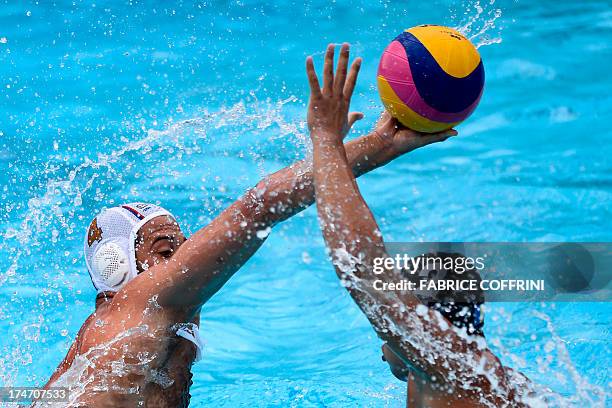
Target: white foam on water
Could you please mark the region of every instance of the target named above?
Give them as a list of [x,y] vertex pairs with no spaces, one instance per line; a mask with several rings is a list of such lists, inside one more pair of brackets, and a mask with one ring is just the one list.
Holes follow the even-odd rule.
[[[122,147],[107,154],[99,154],[95,161],[85,156],[81,163],[71,169],[66,178],[54,178],[55,168],[49,161],[45,173],[51,176],[45,180],[44,192],[27,199],[27,207],[18,228],[10,227],[0,233],[1,238],[0,249],[12,246],[20,248],[13,258],[13,263],[5,273],[15,275],[20,257],[33,245],[40,244],[39,236],[48,232],[48,227],[57,223],[71,233],[73,229],[72,222],[74,215],[74,209],[81,206],[85,195],[89,193],[98,178],[110,179],[122,176],[114,166],[123,162],[134,160],[127,155],[133,152],[144,155],[156,149],[156,153],[168,151],[175,156],[183,156],[182,150],[188,148],[184,139],[187,133],[192,132],[207,143],[211,143],[215,135],[208,136],[211,131],[230,127],[246,126],[261,130],[276,126],[280,129],[276,138],[284,137],[290,134],[296,135],[305,142],[307,135],[303,133],[299,123],[287,122],[283,116],[282,107],[298,100],[292,96],[286,99],[275,102],[261,103],[257,101],[250,107],[241,102],[213,113],[205,112],[201,117],[170,123],[162,130],[149,129],[144,137],[134,141],[128,141]],[[0,285],[3,276],[0,272]]]

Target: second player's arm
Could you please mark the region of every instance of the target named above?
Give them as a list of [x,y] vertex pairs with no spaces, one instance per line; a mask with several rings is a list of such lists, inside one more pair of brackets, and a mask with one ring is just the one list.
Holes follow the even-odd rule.
[[[266,177],[225,210],[208,225],[197,232],[184,242],[167,264],[161,266],[165,271],[151,271],[155,280],[160,279],[165,281],[159,300],[178,307],[195,309],[202,305],[224,285],[231,277],[257,250],[263,243],[274,226],[310,206],[314,201],[314,190],[312,166],[308,161],[302,160]],[[381,166],[401,154],[383,135],[374,132],[355,140],[347,143],[347,152],[351,157],[351,170],[357,176]]]
[[[394,352],[419,372],[443,386],[453,388],[457,386],[477,404],[481,397],[495,405],[513,400],[512,391],[507,387],[504,369],[497,358],[487,349],[484,341],[468,340],[463,337],[438,313],[428,308],[409,292],[399,297],[395,294],[374,290],[374,280],[396,281],[401,278],[395,269],[385,270],[382,274],[374,275],[374,260],[379,257],[387,257],[381,232],[357,185],[342,141],[348,108],[359,68],[359,59],[353,64],[347,77],[348,46],[343,46],[338,66],[338,74],[333,78],[328,67],[324,67],[324,87],[320,90],[311,58],[307,61],[311,86],[311,98],[309,109],[311,135],[314,155],[314,180],[317,209],[323,234],[337,274],[355,301],[370,321],[380,338],[387,342]],[[414,135],[419,142],[426,144],[444,140],[456,132],[449,132],[433,135]]]

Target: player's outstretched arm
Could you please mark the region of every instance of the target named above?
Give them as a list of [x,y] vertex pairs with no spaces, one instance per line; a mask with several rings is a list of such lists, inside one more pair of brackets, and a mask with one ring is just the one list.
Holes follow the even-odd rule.
[[[404,360],[422,374],[435,379],[444,387],[454,387],[458,384],[465,385],[459,391],[468,395],[476,404],[483,399],[494,404],[514,401],[513,393],[506,383],[506,374],[498,359],[487,349],[484,342],[465,340],[439,313],[429,309],[410,293],[399,296],[374,290],[373,283],[376,278],[391,281],[399,280],[395,270],[386,270],[381,276],[373,273],[374,258],[387,256],[380,230],[356,183],[350,167],[342,140],[347,131],[349,106],[361,61],[356,59],[347,75],[349,48],[343,45],[335,78],[333,74],[333,47],[328,48],[324,69],[323,89],[319,85],[311,58],[306,61],[311,90],[309,109],[309,123],[314,155],[314,179],[317,208],[323,234],[337,274],[355,301],[368,318],[379,336]],[[429,135],[416,135],[430,143],[443,140],[457,133],[453,129],[439,134]]]
[[[167,263],[153,267],[145,273],[150,275],[148,291],[141,286],[142,280],[137,286],[127,290],[135,291],[146,302],[151,296],[158,295],[158,301],[179,307],[184,311],[194,312],[225,284],[238,269],[251,257],[264,242],[272,227],[311,205],[314,201],[314,184],[311,160],[301,160],[266,177],[223,212],[209,225],[190,237]],[[347,159],[353,175],[357,177],[385,164],[410,151],[429,143],[427,139],[414,138],[414,132],[403,127],[385,111],[372,132],[345,144]],[[356,112],[351,114],[350,125],[363,116]]]

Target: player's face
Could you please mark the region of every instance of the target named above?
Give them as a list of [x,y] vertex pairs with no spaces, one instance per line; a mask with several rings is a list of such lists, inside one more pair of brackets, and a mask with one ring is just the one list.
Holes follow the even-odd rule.
[[153,266],[166,261],[172,257],[178,248],[186,239],[177,222],[171,216],[160,216],[152,219],[148,222],[139,230],[136,241],[136,261],[139,273]]

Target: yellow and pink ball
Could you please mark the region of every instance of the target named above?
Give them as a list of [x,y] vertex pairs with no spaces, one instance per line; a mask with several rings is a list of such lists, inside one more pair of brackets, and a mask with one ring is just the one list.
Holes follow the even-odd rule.
[[472,43],[456,30],[446,27],[434,25],[422,25],[405,30],[385,49],[379,64],[377,80],[380,95],[385,108],[405,126],[420,132],[432,133],[442,131],[455,126],[467,118],[475,109],[482,95],[484,84],[484,68],[480,55]]

